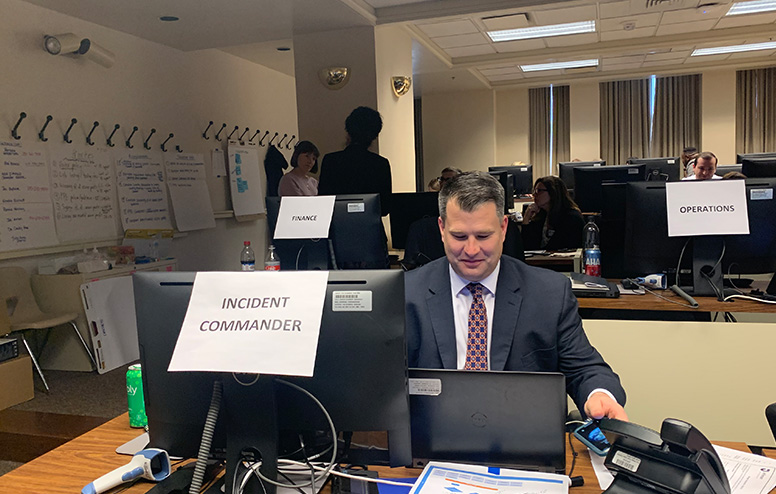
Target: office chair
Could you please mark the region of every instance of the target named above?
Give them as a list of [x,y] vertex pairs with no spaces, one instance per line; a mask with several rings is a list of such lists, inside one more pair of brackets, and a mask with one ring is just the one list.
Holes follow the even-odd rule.
[[[38,359],[48,339],[51,329],[60,325],[69,324],[75,332],[85,351],[91,360],[93,368],[97,368],[96,361],[74,322],[77,317],[77,313],[45,313],[40,310],[31,288],[29,276],[22,267],[2,267],[0,273],[0,310],[5,310],[10,319],[10,327],[5,331],[0,332],[20,337],[29,354],[37,372],[43,383],[47,393],[50,389],[39,364]],[[46,330],[43,340],[38,349],[38,356],[34,353],[28,340],[29,334],[39,330]]]
[[766,407],[765,412],[766,418],[770,428],[775,440],[776,440],[776,403],[772,403]]

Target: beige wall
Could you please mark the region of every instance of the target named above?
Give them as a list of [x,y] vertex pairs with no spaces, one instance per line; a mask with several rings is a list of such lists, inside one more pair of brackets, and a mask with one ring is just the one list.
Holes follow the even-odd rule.
[[494,115],[494,92],[486,90],[461,93],[443,93],[424,96],[422,101],[424,176],[428,178],[438,176],[444,167],[453,166],[465,170],[485,170],[495,162],[495,133],[496,129]]
[[378,26],[375,30],[375,53],[377,77],[377,108],[383,118],[384,126],[378,138],[380,154],[389,160],[391,167],[393,192],[415,192],[415,151],[414,128],[414,102],[412,89],[402,97],[397,97],[392,90],[391,76],[412,76],[412,41],[406,30],[398,26]]
[[[235,126],[265,129],[297,135],[296,110],[293,78],[217,50],[182,52],[16,0],[0,0],[0,59],[2,87],[0,94],[0,135],[10,140],[10,130],[23,110],[28,116],[19,129],[23,144],[45,148],[59,142],[72,117],[79,121],[72,133],[75,148],[87,146],[84,141],[93,121],[101,122],[93,139],[103,145],[115,122],[122,126],[114,138],[119,150],[134,125],[141,128],[132,140],[139,147],[152,127],[158,130],[150,142],[157,151],[162,137],[171,132],[176,136],[168,145],[180,145],[185,152],[203,153],[210,173],[210,150],[218,144],[211,128],[209,141],[200,136],[211,119],[216,128],[227,122],[226,134]],[[251,240],[261,258],[265,249],[266,223],[264,219],[243,223],[220,219],[216,229],[190,233],[174,240],[173,255],[179,259],[179,267],[185,270],[238,269],[242,240]],[[116,64],[109,70],[87,60],[47,54],[42,47],[43,34],[73,32],[88,37],[116,54]],[[229,207],[224,180],[215,180],[208,172],[214,210],[223,210]],[[32,271],[40,258],[1,260],[2,264],[21,265]],[[48,143],[40,143],[37,134],[48,113],[55,118],[47,127]]]
[[[529,152],[528,89],[519,89],[491,91],[485,90],[423,95],[423,123],[424,171],[427,176],[436,176],[443,160],[461,160],[478,154],[478,165],[460,167],[466,169],[481,169],[494,164],[506,164],[518,159],[528,162]],[[715,152],[722,164],[735,163],[735,68],[702,72],[702,148]],[[600,158],[600,142],[599,125],[600,119],[598,82],[570,82],[570,104],[571,158],[590,160]],[[495,107],[491,107],[487,94],[495,94]],[[463,138],[468,133],[477,138]],[[495,114],[495,120],[491,124],[490,116]],[[492,132],[493,140],[489,138],[488,132]]]
[[735,138],[736,134],[736,70],[721,70],[704,72],[702,78],[702,149],[714,152],[718,159],[720,164],[732,164],[736,162]]
[[684,322],[587,320],[584,324],[588,337],[620,377],[627,394],[626,410],[630,420],[658,431],[664,418],[677,418],[690,422],[708,437],[715,440],[743,441],[751,445],[774,446],[774,440],[764,416],[765,406],[776,401],[773,383],[772,350],[776,344],[776,335],[773,324],[751,323],[702,323]]

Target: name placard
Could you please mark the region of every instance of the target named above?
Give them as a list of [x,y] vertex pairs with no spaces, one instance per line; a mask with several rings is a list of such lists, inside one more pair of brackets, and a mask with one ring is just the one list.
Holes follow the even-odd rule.
[[288,196],[282,197],[274,237],[276,239],[296,239],[327,238],[334,208],[335,196]]
[[196,275],[188,308],[168,371],[212,371],[276,374],[312,377],[313,373],[328,275],[326,271],[263,272],[203,272]]
[[749,234],[748,212],[746,200],[745,182],[741,180],[708,180],[704,181],[666,182],[666,199],[669,236],[722,235]]

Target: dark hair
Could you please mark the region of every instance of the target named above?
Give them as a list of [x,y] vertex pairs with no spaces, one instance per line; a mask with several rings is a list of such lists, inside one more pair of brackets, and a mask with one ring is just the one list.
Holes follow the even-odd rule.
[[692,146],[688,146],[683,149],[683,154],[687,154],[688,155],[692,154],[696,154],[698,151],[696,147]]
[[728,180],[729,179],[745,179],[748,177],[742,173],[734,171],[731,171],[722,176],[722,179]]
[[483,204],[490,202],[494,202],[498,214],[502,214],[505,207],[505,195],[503,186],[494,178],[487,173],[476,171],[463,173],[445,182],[440,191],[438,201],[440,216],[444,222],[446,218],[446,208],[449,201],[454,200],[464,212],[471,212]]
[[360,144],[368,146],[376,139],[382,129],[383,123],[380,114],[375,110],[368,107],[360,106],[352,111],[345,121],[345,128],[351,139],[351,143]]
[[463,172],[462,170],[456,167],[446,167],[441,171],[440,175],[445,173],[447,172],[451,172],[455,174],[456,176],[462,174]]
[[304,141],[299,141],[294,148],[294,150],[290,160],[290,164],[295,169],[298,165],[298,155],[308,153],[313,153],[316,159],[314,165],[311,170],[311,173],[316,173],[318,170],[318,164],[317,160],[320,155],[318,148],[311,142],[306,140]]
[[547,216],[549,217],[549,224],[554,226],[557,218],[564,213],[570,210],[575,210],[579,211],[579,208],[570,196],[567,188],[564,182],[558,177],[551,175],[537,179],[534,184],[534,190],[538,184],[543,184],[549,194],[550,202],[549,211],[545,213],[543,209],[533,217],[531,221],[544,221]]
[[697,155],[696,166],[697,164],[697,160],[713,160],[713,163],[715,167],[716,168],[718,161],[717,157],[711,152],[701,152],[698,157]]

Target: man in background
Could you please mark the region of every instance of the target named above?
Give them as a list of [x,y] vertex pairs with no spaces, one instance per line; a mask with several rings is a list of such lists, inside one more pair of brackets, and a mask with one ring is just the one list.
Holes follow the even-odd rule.
[[693,166],[693,175],[685,177],[681,180],[699,180],[720,179],[723,178],[715,174],[717,165],[717,158],[712,152],[702,152],[695,160]]

